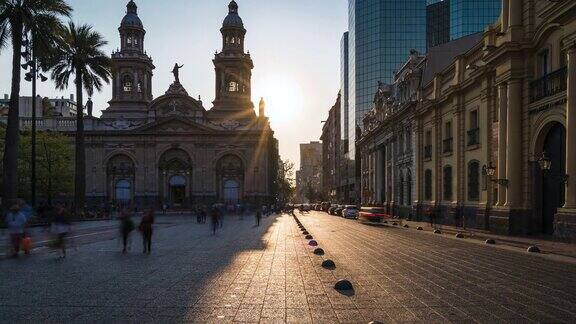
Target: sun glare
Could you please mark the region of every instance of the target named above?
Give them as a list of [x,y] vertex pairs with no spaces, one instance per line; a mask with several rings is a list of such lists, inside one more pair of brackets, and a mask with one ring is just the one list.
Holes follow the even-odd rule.
[[304,101],[302,89],[300,85],[295,79],[284,76],[279,76],[266,79],[258,80],[253,89],[253,93],[255,97],[254,101],[256,105],[262,96],[266,103],[266,115],[275,123],[284,123],[292,121],[299,115],[303,108]]

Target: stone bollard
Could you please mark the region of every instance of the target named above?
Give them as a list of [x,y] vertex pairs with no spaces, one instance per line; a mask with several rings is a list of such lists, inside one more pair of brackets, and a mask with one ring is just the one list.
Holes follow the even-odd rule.
[[491,244],[496,244],[495,240],[493,239],[486,239],[485,244],[489,244],[493,245]]
[[334,287],[334,289],[341,291],[344,291],[353,290],[353,286],[350,281],[343,279],[339,280],[338,280]]
[[436,231],[435,229],[433,233],[436,234],[441,234],[441,231],[438,229],[436,229]]
[[532,253],[539,253],[541,252],[539,248],[536,246],[530,246],[529,248],[528,246],[527,252]]
[[464,234],[460,233],[458,233],[454,236],[457,238],[464,238]]
[[325,252],[324,251],[322,248],[317,248],[312,252],[316,255],[324,255]]
[[334,262],[332,260],[328,259],[322,262],[321,266],[326,269],[334,269],[336,266]]
[[316,246],[318,245],[317,241],[313,240],[310,240],[308,244],[311,246]]
[[310,240],[314,238],[313,237],[312,235],[306,235],[305,238],[306,239]]

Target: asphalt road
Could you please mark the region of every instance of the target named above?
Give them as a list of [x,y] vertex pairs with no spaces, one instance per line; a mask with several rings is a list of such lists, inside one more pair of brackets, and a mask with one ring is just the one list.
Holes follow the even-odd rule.
[[[152,256],[142,255],[139,234],[133,234],[131,251],[123,256],[117,235],[106,234],[78,243],[65,260],[59,260],[48,250],[36,251],[32,256],[0,261],[0,322],[176,322],[219,323],[223,322],[366,323],[371,321],[390,322],[484,322],[561,322],[576,322],[576,266],[538,256],[398,228],[368,226],[319,212],[297,216],[326,252],[325,256],[315,256],[292,216],[284,215],[265,218],[260,227],[254,227],[254,217],[229,217],[215,237],[211,235],[208,224],[197,224],[185,217],[176,218],[166,217],[155,229]],[[351,280],[355,290],[344,293],[332,289],[339,278]],[[328,257],[337,264],[334,270],[323,269],[319,264]]]

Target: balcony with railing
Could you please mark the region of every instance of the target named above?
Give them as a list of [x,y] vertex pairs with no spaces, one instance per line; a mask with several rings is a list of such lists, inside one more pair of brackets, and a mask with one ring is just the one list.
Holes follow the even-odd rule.
[[447,138],[443,140],[443,152],[444,154],[448,154],[453,152],[453,138]]
[[467,137],[468,141],[467,142],[467,146],[471,146],[478,145],[480,144],[479,138],[480,140],[480,130],[479,128],[475,128],[467,131]]
[[567,68],[563,67],[540,78],[535,80],[530,83],[530,94],[531,102],[535,102],[544,98],[549,97],[564,91],[567,89]]
[[432,145],[426,145],[428,146],[424,146],[424,159],[428,160],[432,158]]

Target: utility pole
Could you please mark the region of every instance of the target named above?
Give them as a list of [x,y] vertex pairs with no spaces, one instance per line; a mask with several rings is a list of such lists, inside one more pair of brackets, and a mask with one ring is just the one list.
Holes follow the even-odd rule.
[[37,60],[33,41],[31,45],[29,41],[24,42],[28,48],[26,52],[31,53],[31,59],[22,67],[25,69],[29,66],[32,70],[25,75],[25,80],[32,83],[32,111],[31,134],[31,206],[35,208],[36,202],[36,127],[36,122],[37,116],[36,112],[37,108],[37,79],[40,78],[41,82],[47,81],[47,78],[38,71]]

